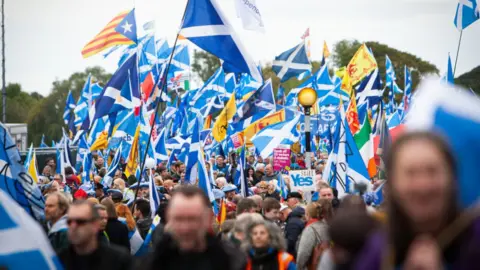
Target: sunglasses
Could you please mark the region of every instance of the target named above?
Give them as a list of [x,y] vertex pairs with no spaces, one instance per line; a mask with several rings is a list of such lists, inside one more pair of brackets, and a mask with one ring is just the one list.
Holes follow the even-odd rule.
[[67,219],[67,224],[70,225],[74,222],[79,226],[80,226],[84,225],[93,221],[93,219]]

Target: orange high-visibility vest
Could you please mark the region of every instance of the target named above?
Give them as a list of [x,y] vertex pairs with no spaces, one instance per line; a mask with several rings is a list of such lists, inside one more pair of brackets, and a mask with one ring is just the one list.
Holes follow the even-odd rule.
[[[277,258],[279,267],[279,270],[285,270],[287,269],[289,264],[294,260],[293,256],[286,252],[278,252]],[[247,265],[246,270],[251,270],[252,268],[252,262],[250,258],[248,258],[248,262]]]

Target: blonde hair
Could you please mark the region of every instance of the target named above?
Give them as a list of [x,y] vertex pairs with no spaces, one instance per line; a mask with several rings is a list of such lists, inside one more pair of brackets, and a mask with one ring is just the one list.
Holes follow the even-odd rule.
[[133,231],[135,228],[135,221],[132,214],[130,210],[126,205],[122,204],[118,204],[116,207],[116,212],[118,216],[118,217],[127,219],[126,220],[126,223],[129,230],[129,231]]
[[154,176],[155,185],[158,186],[163,186],[163,181],[161,177],[162,176],[156,176],[155,178]]
[[97,205],[101,203],[99,201],[98,199],[93,197],[90,197],[85,200],[93,205]]

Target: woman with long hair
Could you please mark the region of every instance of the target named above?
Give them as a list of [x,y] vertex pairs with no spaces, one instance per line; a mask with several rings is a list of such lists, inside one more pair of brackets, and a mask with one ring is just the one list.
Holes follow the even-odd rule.
[[296,260],[297,264],[297,269],[316,269],[322,250],[316,247],[323,244],[325,248],[329,246],[330,239],[328,233],[328,225],[327,223],[333,215],[333,209],[330,200],[326,199],[321,199],[316,202],[309,203],[306,208],[305,214],[307,221],[306,226],[301,235],[297,251],[297,256]]
[[249,167],[246,169],[245,176],[246,178],[249,184],[249,185],[253,186],[258,182],[257,178],[255,174],[255,171],[253,167]]
[[262,220],[252,222],[246,232],[246,236],[242,244],[242,248],[248,255],[248,261],[246,270],[294,270],[296,267],[293,256],[286,252],[286,243],[279,227],[273,223],[262,219]]
[[387,153],[387,179],[386,186],[389,196],[387,203],[387,230],[373,233],[358,256],[355,269],[461,269],[477,269],[480,265],[480,220],[477,215],[462,213],[458,203],[456,180],[456,165],[454,156],[446,142],[438,135],[428,132],[412,132],[399,137],[394,143]]

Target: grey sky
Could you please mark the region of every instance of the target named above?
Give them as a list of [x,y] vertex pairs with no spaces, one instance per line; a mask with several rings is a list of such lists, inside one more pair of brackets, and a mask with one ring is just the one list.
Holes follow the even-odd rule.
[[[451,53],[454,62],[459,34],[453,23],[457,2],[453,0],[345,0],[341,1],[311,0],[255,0],[262,15],[267,33],[263,34],[242,30],[240,21],[235,15],[233,0],[217,0],[225,13],[255,60],[263,62],[271,61],[275,56],[297,44],[306,28],[310,26],[312,53],[312,59],[320,59],[324,39],[331,48],[336,41],[346,38],[367,41],[378,41],[403,51],[410,52],[436,65],[442,73],[446,71],[447,53]],[[167,37],[172,45],[187,0],[46,0],[42,1],[30,0],[6,1],[6,70],[7,82],[19,82],[27,92],[37,91],[46,96],[51,90],[52,82],[56,79],[64,79],[74,72],[84,70],[87,66],[100,65],[110,72],[115,71],[117,58],[115,54],[106,60],[99,56],[83,59],[80,53],[83,46],[100,31],[105,24],[119,12],[131,8],[135,3],[139,16],[137,25],[155,18],[158,37]],[[457,75],[470,70],[480,64],[480,21],[464,31],[462,45],[458,62]]]

